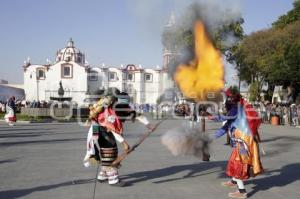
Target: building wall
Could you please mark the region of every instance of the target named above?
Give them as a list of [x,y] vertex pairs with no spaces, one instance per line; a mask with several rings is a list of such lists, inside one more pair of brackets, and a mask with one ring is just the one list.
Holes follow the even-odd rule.
[[36,68],[39,67],[43,67],[39,65],[30,65],[24,72],[24,88],[26,100],[32,101],[38,99],[38,93],[39,93],[37,88],[39,88],[39,82],[40,81],[36,80]]
[[[83,67],[74,62],[68,62],[68,64],[72,65],[72,69],[71,71],[72,77],[66,78],[62,76],[62,65],[67,63],[66,62],[62,61],[50,66],[48,70],[44,65],[30,65],[24,73],[24,85],[26,100],[32,101],[35,100],[44,100],[49,101],[51,97],[58,97],[59,82],[61,81],[65,92],[63,97],[72,97],[72,100],[78,103],[82,103],[85,97],[87,90],[87,73]],[[45,78],[37,79],[36,73],[38,69],[44,69],[45,73]]]
[[[89,92],[91,95],[95,94],[98,90],[105,89],[106,86],[107,88],[107,77],[105,73],[101,68],[93,67],[88,74],[88,88]],[[96,80],[95,78],[96,76]]]
[[[106,90],[108,88],[114,88],[112,87],[118,88],[121,92],[122,90],[122,81],[123,83],[122,75],[122,71],[117,68],[113,67],[109,67],[111,68],[106,68],[103,77],[107,78],[107,84],[104,86]],[[112,74],[115,74],[116,75],[116,79],[113,79],[113,80],[108,77]]]
[[[80,104],[84,103],[85,99],[90,97],[95,94],[99,90],[106,89],[114,87],[123,92],[127,92],[132,98],[132,103],[143,104],[156,104],[158,98],[166,89],[174,87],[174,83],[168,75],[167,73],[161,70],[149,69],[145,69],[134,67],[133,69],[125,68],[108,67],[104,68],[94,67],[88,69],[74,62],[67,62],[73,66],[72,71],[72,78],[62,78],[62,65],[66,64],[66,62],[62,61],[48,67],[41,65],[30,65],[24,72],[24,84],[26,99],[30,101],[37,100],[42,100],[49,101],[51,97],[58,97],[59,82],[61,81],[65,92],[63,97],[72,97],[72,100]],[[43,68],[45,72],[45,79],[36,79],[36,71]],[[135,77],[131,80],[127,78],[126,74],[131,74]],[[145,80],[146,74],[151,75],[151,80]],[[110,78],[111,74],[114,74],[115,79]]]
[[156,104],[156,102],[161,93],[160,88],[161,80],[160,82],[161,76],[161,71],[159,71],[151,69],[146,69],[144,75],[147,73],[152,74],[152,82],[145,81],[145,75],[144,77],[145,93],[145,99],[147,103],[152,104]]

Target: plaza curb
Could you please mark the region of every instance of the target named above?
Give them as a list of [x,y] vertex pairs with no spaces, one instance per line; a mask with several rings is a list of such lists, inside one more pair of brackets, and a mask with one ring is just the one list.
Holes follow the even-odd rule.
[[[18,121],[15,123],[19,123],[28,124],[32,122],[30,121]],[[0,120],[0,122],[7,122],[4,120]]]
[[[41,121],[37,121],[31,120],[33,121],[18,121],[15,123],[19,124],[17,123],[22,124],[27,124],[34,123],[32,124],[37,123],[77,123],[77,121],[61,121],[53,120]],[[7,122],[4,120],[0,120],[0,122]]]

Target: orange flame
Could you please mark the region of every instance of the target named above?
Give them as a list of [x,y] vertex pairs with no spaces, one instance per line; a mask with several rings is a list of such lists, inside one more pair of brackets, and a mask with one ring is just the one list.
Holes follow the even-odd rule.
[[183,64],[179,65],[174,75],[174,78],[183,94],[185,97],[195,99],[193,100],[200,101],[214,99],[220,94],[220,92],[224,87],[224,69],[223,62],[221,54],[213,45],[208,38],[206,34],[204,26],[202,22],[198,21],[195,25],[195,53],[196,57],[187,65]]

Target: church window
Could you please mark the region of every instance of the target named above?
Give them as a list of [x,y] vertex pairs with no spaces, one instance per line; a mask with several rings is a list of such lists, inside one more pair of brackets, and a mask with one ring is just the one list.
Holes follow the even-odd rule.
[[64,76],[67,77],[71,75],[71,71],[70,67],[65,66],[64,69]]
[[93,71],[89,73],[89,80],[92,81],[98,81],[98,72],[94,71]]
[[122,75],[122,79],[125,80],[127,80],[127,73],[123,73]]
[[37,68],[36,72],[37,78],[37,79],[42,80],[46,79],[45,78],[45,72],[44,68]]
[[144,76],[145,83],[146,82],[152,82],[153,81],[153,77],[152,74],[148,73],[147,72]]
[[62,65],[62,72],[61,70],[62,74],[62,78],[72,78],[73,76],[73,69],[72,65],[68,64],[64,64],[66,65]]
[[109,72],[109,81],[117,81],[117,74],[114,72]]
[[133,73],[129,73],[128,75],[127,73],[127,80],[130,81],[134,81],[134,74]]

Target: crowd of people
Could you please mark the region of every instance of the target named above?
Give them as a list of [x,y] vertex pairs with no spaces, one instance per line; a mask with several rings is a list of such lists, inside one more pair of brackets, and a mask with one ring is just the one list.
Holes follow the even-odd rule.
[[[280,125],[284,125],[299,126],[300,124],[300,105],[293,104],[289,105],[287,104],[271,103],[267,103],[265,104],[261,102],[253,104],[254,107],[259,114],[259,118],[260,117],[262,122],[267,124],[271,124],[272,122],[272,118],[277,116],[278,120],[278,124]],[[190,108],[188,104],[180,104],[175,107],[175,114],[178,116],[190,116],[191,110],[190,112]],[[209,114],[210,110],[208,106],[207,111]],[[195,110],[194,113],[198,113]]]
[[7,111],[7,107],[11,105],[13,106],[15,111],[17,112],[20,111],[21,105],[21,101],[19,100],[17,100],[13,97],[9,98],[8,100],[4,101],[0,101],[0,113],[6,113]]
[[23,107],[38,108],[48,108],[50,107],[50,103],[43,101],[35,101],[35,100],[31,102],[29,101],[18,99],[16,99],[12,97],[4,101],[0,101],[0,113],[4,113],[8,111],[6,111],[7,104],[12,101],[13,101],[15,106],[15,110],[17,113],[21,112],[21,108]]
[[[52,103],[51,101],[47,102],[48,101],[40,101],[32,100],[34,101],[18,100],[14,100],[15,105],[16,107],[16,111],[17,113],[21,112],[21,108],[23,107],[30,108],[50,108]],[[6,106],[11,99],[10,99],[6,101],[0,101],[0,113],[5,113],[6,111]],[[68,107],[67,105],[63,104],[63,107],[67,106]]]
[[265,104],[264,103],[260,103],[255,105],[255,107],[258,112],[259,113],[263,123],[271,123],[272,119],[272,117],[278,117],[279,124],[282,125],[286,125],[299,126],[300,122],[300,105],[293,104],[289,105],[290,104],[269,103]]
[[[272,117],[278,117],[278,124],[283,125],[300,126],[300,105],[293,104],[289,105],[290,104],[270,103],[265,103],[262,102],[253,104],[256,110],[259,114],[263,123],[272,123]],[[22,107],[35,108],[50,108],[52,102],[40,101],[36,101],[34,100],[31,102],[24,100],[14,100],[15,108],[15,112],[20,112]],[[187,104],[180,104],[175,107],[175,114],[178,116],[189,116],[190,110]],[[141,112],[151,112],[155,111],[155,108],[148,104],[136,105],[138,104],[131,104],[132,108]],[[8,103],[10,99],[6,101],[0,101],[0,113],[6,113],[6,108]]]

